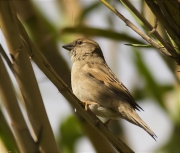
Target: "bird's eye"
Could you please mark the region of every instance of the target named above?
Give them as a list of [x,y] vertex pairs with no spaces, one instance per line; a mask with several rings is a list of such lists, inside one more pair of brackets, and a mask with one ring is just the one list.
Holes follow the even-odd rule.
[[82,44],[82,41],[77,41],[77,45],[78,43],[79,45]]

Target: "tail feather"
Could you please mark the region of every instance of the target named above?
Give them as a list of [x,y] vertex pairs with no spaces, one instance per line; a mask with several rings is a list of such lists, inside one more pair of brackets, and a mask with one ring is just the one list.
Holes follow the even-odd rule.
[[138,120],[137,118],[135,119],[134,117],[134,121],[135,120],[137,124],[136,125],[144,129],[156,142],[157,137],[155,133],[151,130],[147,124],[138,116]]
[[127,120],[127,118],[125,119],[132,123],[142,128],[143,129],[156,141],[157,137],[156,135],[149,127],[139,116],[135,111],[131,114],[128,115],[130,115]]

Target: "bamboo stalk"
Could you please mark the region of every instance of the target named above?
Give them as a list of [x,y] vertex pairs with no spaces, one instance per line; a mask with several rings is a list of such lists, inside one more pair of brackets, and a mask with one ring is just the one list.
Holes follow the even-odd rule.
[[23,0],[19,1],[15,0],[12,0],[13,5],[19,16],[21,20],[26,26],[29,30],[29,33],[31,33],[31,37],[33,41],[37,46],[45,57],[55,70],[58,75],[63,79],[69,87],[71,87],[70,72],[69,66],[64,58],[61,54],[61,52],[54,37],[55,29],[51,24],[44,16],[44,15],[39,12],[38,13],[36,9],[34,9],[33,2],[31,1]]
[[[180,35],[180,31],[179,28],[174,22],[172,17],[169,13],[165,6],[163,1],[159,0],[156,1],[156,2],[159,7],[161,10],[163,14],[163,15],[167,21],[170,25],[173,30],[174,28],[174,31],[178,34],[176,35]],[[179,19],[179,16],[178,17]]]
[[14,153],[18,153],[20,152],[14,136],[7,122],[5,117],[4,116],[4,115],[1,110],[1,107],[0,109],[0,132],[1,130],[0,135],[0,151],[2,151],[2,147],[6,148],[6,150],[8,150]]
[[14,92],[13,89],[12,83],[9,76],[4,64],[3,63],[1,56],[0,57],[0,68],[1,72],[0,79],[0,90],[2,101],[6,109],[11,120],[11,125],[15,134],[20,151],[26,153],[26,152],[39,153],[39,150],[37,145],[31,136],[31,135],[26,124],[19,106]]
[[20,34],[20,30],[17,23],[16,14],[13,9],[11,3],[13,2],[9,1],[1,1],[1,18],[0,16],[1,26],[2,30],[7,42],[8,46],[13,62],[13,68],[15,72],[15,76],[19,86],[24,99],[27,114],[30,121],[32,128],[33,126],[34,138],[35,140],[39,146],[41,151],[44,152],[52,152],[56,153],[59,152],[57,147],[53,133],[48,119],[44,105],[42,99],[34,73],[27,53],[29,49],[24,43],[21,38]]

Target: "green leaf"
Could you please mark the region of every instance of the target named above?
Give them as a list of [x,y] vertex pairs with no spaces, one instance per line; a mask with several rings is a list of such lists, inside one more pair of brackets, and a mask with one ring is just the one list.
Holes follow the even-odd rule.
[[[15,153],[19,153],[19,151],[16,141],[12,132],[3,114],[1,110],[1,107],[0,110],[0,138],[2,141],[4,145],[9,152]],[[1,149],[1,145],[0,147]]]
[[79,139],[82,135],[82,134],[77,118],[74,116],[68,116],[65,121],[63,121],[60,127],[60,134],[59,138],[60,137],[58,141],[59,143],[60,148],[62,153],[72,153],[76,151],[74,150],[77,139]]
[[147,48],[152,47],[154,46],[150,45],[146,44],[148,45],[145,44],[124,44],[124,45],[136,47],[147,47],[145,48],[149,47]]
[[136,55],[135,64],[136,62],[137,69],[143,78],[143,79],[145,82],[145,88],[142,92],[146,95],[148,95],[155,99],[164,109],[165,107],[165,106],[163,102],[163,95],[165,91],[169,90],[169,88],[165,90],[166,89],[162,90],[161,85],[159,85],[157,81],[154,78],[152,74],[148,68],[143,60],[143,59],[140,53],[134,49],[134,51]]
[[161,152],[168,153],[172,152],[170,153],[179,153],[180,151],[180,147],[179,143],[180,139],[180,125],[176,125],[172,131],[173,131],[173,132],[170,138],[166,144],[161,148],[156,151],[157,153]]
[[112,30],[106,29],[95,28],[83,26],[78,26],[74,27],[66,27],[60,30],[60,33],[63,34],[81,34],[87,36],[96,36],[112,39],[119,41],[124,41],[140,44],[144,44],[144,42],[137,39],[137,38],[126,35],[128,34],[123,33],[119,33]]

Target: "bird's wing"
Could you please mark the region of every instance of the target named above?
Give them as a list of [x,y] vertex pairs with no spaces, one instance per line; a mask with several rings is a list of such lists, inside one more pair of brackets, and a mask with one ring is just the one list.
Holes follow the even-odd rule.
[[100,64],[87,63],[83,68],[82,70],[91,77],[95,78],[96,80],[104,86],[105,86],[114,93],[131,104],[134,109],[141,110],[139,109],[143,110],[135,101],[133,97],[131,95],[127,88],[122,84],[110,69],[105,63],[98,65]]

